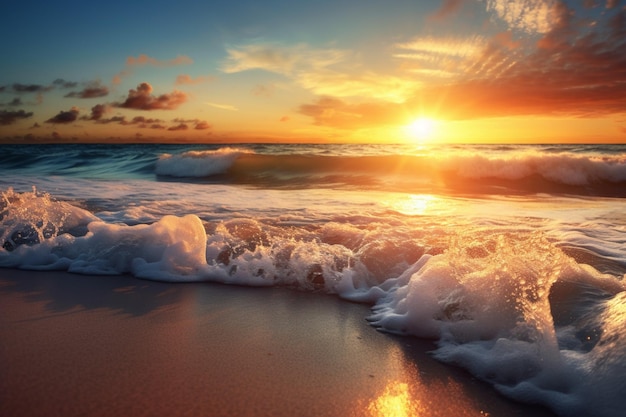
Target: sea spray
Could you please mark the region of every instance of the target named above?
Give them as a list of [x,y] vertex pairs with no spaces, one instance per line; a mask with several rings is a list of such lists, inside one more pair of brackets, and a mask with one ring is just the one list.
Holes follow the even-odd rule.
[[[624,287],[622,283],[568,257],[539,231],[527,234],[511,233],[483,236],[478,241],[462,233],[453,239],[445,253],[420,260],[419,269],[409,277],[400,277],[394,285],[378,291],[379,299],[369,319],[374,326],[389,332],[435,339],[439,345],[433,354],[439,360],[463,367],[476,376],[491,383],[504,394],[519,401],[548,405],[562,415],[618,415],[599,406],[608,393],[623,393],[626,387],[621,380],[613,380],[607,375],[617,375],[609,367],[624,368],[623,361],[614,356],[617,351],[626,349],[620,342],[626,322],[626,311],[617,299],[623,298]],[[583,309],[575,309],[569,314],[580,318],[570,325],[569,332],[561,326],[557,332],[552,313],[551,289],[557,282],[563,285],[592,285],[610,300],[596,306],[594,312],[601,308],[600,319],[589,324],[592,314],[581,317]],[[570,330],[576,326],[582,326],[581,321],[589,328],[602,334],[593,348],[580,349],[588,337],[581,331]],[[585,391],[586,381],[595,380],[603,387]],[[595,414],[594,407],[602,409],[602,413]],[[572,343],[572,336],[579,343]]]
[[65,202],[55,200],[47,193],[39,193],[34,185],[31,192],[17,193],[11,187],[2,193],[0,200],[0,241],[4,250],[11,251],[24,244],[32,245],[65,233],[70,233],[76,235],[86,233],[86,224],[97,219],[93,214]]

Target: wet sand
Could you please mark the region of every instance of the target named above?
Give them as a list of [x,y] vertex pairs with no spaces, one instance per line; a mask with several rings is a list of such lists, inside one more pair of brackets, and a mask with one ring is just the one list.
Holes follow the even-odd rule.
[[40,272],[0,269],[0,415],[13,417],[134,416],[316,416],[499,416],[550,417],[546,410],[509,401],[462,370],[435,362],[427,353],[434,345],[412,338],[395,337],[378,332],[367,324],[368,306],[346,302],[332,296],[299,292],[280,288],[246,288],[205,283],[171,284],[140,280],[127,276],[84,276],[58,272]]

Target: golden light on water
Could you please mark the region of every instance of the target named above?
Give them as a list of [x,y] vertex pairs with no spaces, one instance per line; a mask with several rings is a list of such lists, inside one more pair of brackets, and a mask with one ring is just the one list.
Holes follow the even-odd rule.
[[386,205],[391,209],[400,213],[408,215],[418,215],[441,214],[442,210],[450,209],[453,206],[447,201],[434,195],[426,194],[399,194],[394,198],[390,195],[386,201]]
[[368,407],[369,415],[373,417],[405,417],[418,416],[418,410],[415,409],[415,405],[411,403],[411,396],[409,390],[409,384],[395,381],[387,386],[382,394],[371,402]]
[[444,417],[452,416],[461,417],[474,417],[479,416],[488,417],[490,413],[480,409],[474,401],[458,382],[451,379],[444,381],[439,380],[426,384],[423,379],[414,376],[411,380],[392,380],[385,387],[381,394],[369,402],[364,411],[364,416],[375,417]]

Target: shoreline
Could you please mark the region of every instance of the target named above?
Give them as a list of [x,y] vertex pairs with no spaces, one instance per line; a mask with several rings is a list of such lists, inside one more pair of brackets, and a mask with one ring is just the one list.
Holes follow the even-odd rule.
[[366,323],[370,306],[351,303],[330,295],[306,293],[284,288],[254,288],[208,283],[175,284],[141,280],[128,276],[88,276],[57,272],[26,271],[0,268],[0,376],[0,414],[14,417],[127,416],[382,416],[386,415],[554,417],[548,410],[509,401],[464,371],[435,361],[428,353],[434,346],[431,342],[380,333]]

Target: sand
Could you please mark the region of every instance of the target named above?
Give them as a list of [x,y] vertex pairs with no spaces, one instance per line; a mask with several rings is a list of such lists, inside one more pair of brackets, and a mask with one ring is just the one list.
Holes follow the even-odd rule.
[[283,288],[247,288],[206,283],[172,284],[140,280],[127,276],[84,276],[58,272],[40,272],[0,269],[0,415],[9,417],[136,416],[426,416],[499,416],[552,417],[546,410],[509,401],[462,370],[436,362],[427,353],[434,348],[429,342],[377,332],[365,322],[370,307],[345,301],[329,295],[305,293]]

